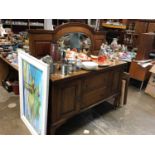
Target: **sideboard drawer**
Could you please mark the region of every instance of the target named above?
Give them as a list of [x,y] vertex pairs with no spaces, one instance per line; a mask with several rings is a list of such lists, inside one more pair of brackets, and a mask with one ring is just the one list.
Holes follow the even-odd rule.
[[106,99],[107,93],[107,87],[106,86],[102,86],[104,87],[97,88],[93,90],[88,92],[84,92],[82,95],[82,101],[81,108],[84,108],[94,104],[97,102],[98,102],[104,99],[105,97]]
[[107,86],[108,74],[106,71],[105,73],[101,73],[96,75],[90,76],[92,77],[86,77],[88,78],[84,79],[83,84],[83,93],[85,93],[93,90],[97,88],[97,89],[100,88]]

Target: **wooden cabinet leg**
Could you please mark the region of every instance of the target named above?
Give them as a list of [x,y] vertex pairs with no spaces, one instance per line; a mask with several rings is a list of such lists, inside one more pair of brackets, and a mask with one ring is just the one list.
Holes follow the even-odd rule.
[[143,87],[144,81],[141,82],[140,90],[138,91],[141,91]]
[[47,135],[55,135],[56,129],[56,127],[54,127],[51,125],[52,126],[48,126],[47,129]]
[[50,131],[49,135],[50,134],[51,135],[55,135],[56,129],[57,128],[51,128]]
[[114,105],[113,103],[114,106],[115,111],[117,107],[117,97],[115,97],[114,101]]
[[114,102],[114,109],[116,109],[120,104],[120,96],[119,95],[115,97]]

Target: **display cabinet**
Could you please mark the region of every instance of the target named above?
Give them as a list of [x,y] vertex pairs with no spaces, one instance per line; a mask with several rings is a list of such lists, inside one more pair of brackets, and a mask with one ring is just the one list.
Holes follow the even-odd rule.
[[124,35],[124,44],[131,48],[138,48],[139,42],[139,38],[142,33],[154,32],[155,30],[155,20],[147,19],[149,20],[139,19],[130,19],[128,20],[127,21],[127,27],[126,31]]

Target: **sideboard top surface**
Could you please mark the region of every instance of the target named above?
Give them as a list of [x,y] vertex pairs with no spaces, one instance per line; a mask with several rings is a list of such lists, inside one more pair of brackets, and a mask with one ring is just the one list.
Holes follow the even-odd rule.
[[77,78],[87,76],[90,74],[90,75],[94,74],[108,70],[113,69],[116,67],[121,66],[126,64],[127,63],[123,61],[119,61],[119,62],[111,64],[110,66],[106,67],[99,67],[97,68],[99,69],[90,71],[81,69],[81,70],[71,73],[73,74],[65,75],[66,76],[59,74],[51,74],[51,77],[50,78],[53,83],[57,82],[64,81]]

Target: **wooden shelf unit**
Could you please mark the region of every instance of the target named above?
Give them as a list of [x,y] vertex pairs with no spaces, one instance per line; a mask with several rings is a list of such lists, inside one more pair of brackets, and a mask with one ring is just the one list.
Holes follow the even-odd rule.
[[44,19],[2,19],[3,27],[6,28],[11,28],[14,33],[17,33],[21,31],[26,31],[30,29],[43,29],[44,27]]
[[[127,20],[127,27],[125,35],[124,33],[125,37],[124,35],[125,40],[124,43],[128,46],[133,46],[131,47],[136,48],[138,47],[140,34],[150,32],[155,32],[155,20],[151,20],[150,18],[150,20],[140,19],[131,19]],[[128,31],[133,31],[133,32],[129,34]],[[128,40],[130,41],[125,41]],[[129,39],[126,39],[127,38]]]

